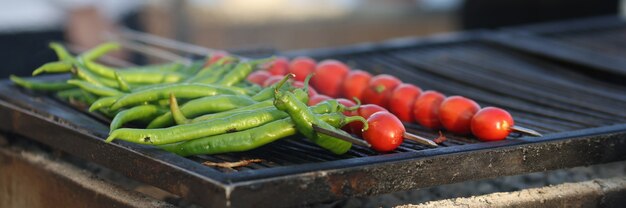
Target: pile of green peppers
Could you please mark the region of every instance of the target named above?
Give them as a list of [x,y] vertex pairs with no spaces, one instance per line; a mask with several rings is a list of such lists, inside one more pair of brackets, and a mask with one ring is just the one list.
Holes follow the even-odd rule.
[[[68,52],[60,43],[49,44],[60,60],[45,64],[33,71],[32,75],[63,73],[72,74],[66,80],[48,81],[11,76],[11,80],[17,85],[35,91],[53,92],[59,98],[74,103],[78,102],[89,106],[88,110],[112,118],[109,135],[104,142],[120,140],[147,145],[153,145],[182,156],[247,151],[299,133],[321,147],[335,154],[342,154],[348,151],[352,144],[346,141],[314,131],[313,124],[340,134],[346,134],[339,128],[351,122],[363,122],[367,129],[367,124],[363,118],[358,116],[347,117],[342,112],[356,109],[359,106],[348,108],[333,100],[328,100],[313,106],[307,106],[308,96],[308,76],[305,88],[294,88],[289,81],[292,75],[288,75],[280,82],[266,88],[246,82],[246,76],[271,59],[262,59],[247,61],[241,61],[234,57],[225,57],[214,63],[209,64],[204,60],[195,61],[190,66],[175,62],[171,63],[123,68],[116,68],[96,62],[100,57],[121,47],[118,43],[108,42],[75,56]],[[122,128],[131,124],[135,128]]]

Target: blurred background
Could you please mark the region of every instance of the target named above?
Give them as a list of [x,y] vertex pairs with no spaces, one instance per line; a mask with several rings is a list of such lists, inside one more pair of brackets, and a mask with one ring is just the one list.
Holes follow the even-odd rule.
[[[135,1],[113,0],[107,1],[85,0],[38,0],[22,1],[0,0],[2,11],[0,15],[0,43],[4,48],[0,52],[2,78],[12,74],[24,75],[46,62],[57,59],[47,45],[51,41],[67,42],[75,49],[88,48],[107,40],[105,34],[115,33],[122,28],[129,28],[210,48],[221,49],[244,49],[267,48],[281,51],[308,48],[333,47],[363,42],[374,42],[392,38],[412,36],[423,36],[439,33],[486,28],[490,29],[528,23],[606,15],[618,15],[626,5],[624,0],[585,1],[577,0],[404,0],[377,1],[371,0],[258,0],[254,1],[238,0],[171,0]],[[135,59],[137,63],[143,60]]]

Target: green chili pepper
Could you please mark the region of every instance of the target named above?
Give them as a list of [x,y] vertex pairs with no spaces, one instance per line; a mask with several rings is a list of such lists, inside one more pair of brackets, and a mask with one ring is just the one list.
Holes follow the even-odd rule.
[[72,73],[76,75],[79,78],[83,80],[99,86],[104,86],[112,88],[119,88],[119,87],[116,81],[108,78],[100,77],[87,70],[80,64],[74,64],[75,68],[72,68]]
[[[210,114],[202,115],[187,122],[190,123],[195,123],[208,120],[219,118],[224,118],[244,111],[261,109],[267,107],[273,107],[273,104],[271,100],[267,100],[269,101],[260,102],[250,105],[226,111]],[[154,119],[147,127],[149,129],[157,128],[161,128],[171,126],[175,124],[175,122],[170,112],[169,114],[164,114]]]
[[261,102],[264,104],[260,105],[252,106],[247,106],[245,107],[223,112],[203,115],[187,121],[187,123],[195,123],[200,122],[217,119],[224,118],[237,114],[243,113],[259,111],[269,109],[275,109],[271,101],[266,101],[268,102]]
[[118,84],[120,90],[124,92],[130,92],[131,90],[130,86],[128,84],[119,74],[120,73],[115,72],[115,78]]
[[34,76],[38,75],[42,73],[66,73],[71,72],[72,66],[72,64],[66,61],[55,61],[57,62],[53,62],[47,63],[34,70],[32,74]]
[[115,76],[115,72],[116,70],[107,66],[99,64],[90,60],[83,60],[83,63],[86,69],[87,69],[91,72],[100,76],[108,78],[114,78]]
[[116,110],[126,106],[139,104],[141,103],[155,101],[168,98],[170,93],[175,93],[180,98],[186,98],[191,99],[206,96],[211,96],[221,94],[245,94],[235,89],[213,85],[197,84],[184,83],[178,84],[165,85],[157,87],[134,92],[133,92],[122,97],[118,100],[110,107],[112,110]]
[[183,80],[188,76],[184,74],[176,72],[169,72],[147,71],[142,71],[137,70],[133,71],[119,71],[120,75],[125,80],[130,83],[148,84],[165,83],[175,83],[179,82]]
[[[209,114],[198,117],[191,120],[191,123],[214,119],[219,118],[227,117],[231,115],[235,114],[241,111],[251,111],[263,108],[269,107],[273,107],[273,100],[265,100],[267,101],[260,102],[252,105],[223,112],[213,114]],[[295,89],[294,94],[296,95],[297,99],[303,102],[308,102],[308,94],[301,89]],[[155,123],[152,127],[157,128],[162,121],[160,121]],[[174,125],[172,123],[166,125]],[[147,127],[149,128],[152,126],[150,125]]]
[[125,110],[121,111],[115,115],[114,119],[111,122],[110,127],[110,131],[116,130],[124,124],[132,121],[139,120],[151,120],[155,116],[160,114],[166,111],[166,110],[154,105],[141,105]]
[[113,131],[105,141],[109,142],[116,139],[142,144],[153,144],[157,145],[174,143],[203,137],[207,136],[227,133],[232,132],[240,131],[259,126],[264,124],[287,116],[284,112],[271,110],[259,111],[252,114],[237,114],[227,118],[217,119],[197,123],[182,125],[159,129],[134,129],[124,128]]
[[85,90],[81,90],[81,94],[83,99],[82,100],[85,104],[90,105],[96,101],[97,99],[97,97],[91,93]]
[[[192,120],[188,119],[182,111],[178,106],[175,96],[171,95],[170,98],[170,108],[171,112],[170,115],[176,122],[176,124],[182,124],[195,123],[208,120],[223,118],[237,114],[248,113],[253,114],[257,111],[273,110],[278,111],[269,100],[261,104],[251,105],[241,108],[236,111],[228,112],[223,112],[220,114],[208,114],[204,116]],[[347,108],[335,100],[328,100],[317,104],[317,105],[310,107],[313,112],[317,114],[322,114],[336,112],[343,112]]]
[[107,107],[109,107],[119,99],[123,95],[116,95],[118,96],[103,97],[97,100],[90,106],[89,111],[92,112],[99,109]]
[[55,42],[51,42],[49,45],[50,48],[54,50],[59,60],[64,61],[69,61],[74,59],[73,57],[62,44]]
[[[242,82],[241,84],[248,90],[250,91],[251,95],[255,95],[262,91],[264,89],[261,86],[255,85],[250,84],[246,82]],[[237,86],[236,84],[235,86]]]
[[235,58],[223,58],[214,63],[209,66],[203,68],[192,77],[184,81],[190,83],[201,83],[212,84],[216,82],[221,78],[223,74],[234,66],[234,63],[225,64],[228,62],[232,62]]
[[184,79],[186,75],[176,72],[165,72],[149,70],[139,70],[117,70],[104,65],[99,64],[85,59],[84,64],[86,69],[93,73],[108,79],[115,79],[115,72],[119,73],[119,76],[123,78],[126,82],[131,83],[147,84],[166,83],[173,83],[178,82]]
[[[245,96],[235,95],[218,95],[214,96],[209,96],[192,100],[186,103],[180,107],[180,110],[183,115],[188,118],[192,118],[203,114],[218,112],[222,112],[255,104],[256,102]],[[158,117],[164,121],[168,119],[167,123],[171,123],[172,119],[175,118],[171,112],[168,112]]]
[[119,71],[145,71],[166,72],[181,72],[183,68],[184,65],[178,62],[171,62],[173,63],[156,64],[152,65],[138,66],[128,67],[119,69]]
[[81,58],[88,61],[95,60],[99,58],[107,53],[111,52],[111,51],[120,49],[121,47],[118,43],[112,42],[108,42],[99,45],[94,48],[87,51],[80,55]]
[[123,94],[123,93],[115,89],[104,86],[99,86],[85,81],[73,79],[71,79],[66,82],[69,84],[74,85],[86,91],[94,94],[100,96],[114,96]]
[[[206,137],[169,145],[165,145],[159,146],[167,151],[183,156],[187,156],[203,154],[214,154],[247,151],[259,147],[277,140],[283,138],[294,135],[297,131],[291,118],[284,118],[258,127],[238,132],[218,135]],[[350,122],[362,119],[361,117],[346,117],[340,113],[333,113],[319,116],[321,120],[328,123],[333,126],[340,127]]]
[[56,94],[56,96],[62,99],[67,100],[71,98],[74,98],[82,96],[83,90],[82,90],[79,88],[71,88],[73,89],[69,89],[58,91]]
[[[258,101],[262,101],[272,99],[274,98],[274,90],[276,86],[276,84],[272,85],[263,89],[259,92],[251,97],[253,100]],[[285,83],[287,84],[285,84],[281,86],[281,90],[287,90],[291,91],[295,89],[291,84]]]
[[[185,116],[178,107],[176,100],[173,96],[170,96],[170,103],[171,113],[160,116],[153,120],[147,127],[148,129],[161,128],[171,126],[175,124],[174,121],[178,124],[182,124],[195,123],[210,120],[226,118],[236,114],[247,113],[253,113],[258,111],[269,110],[273,109],[277,111],[273,105],[273,101],[269,100],[234,109],[212,114],[208,114],[189,120]],[[315,112],[319,114],[333,112],[342,112],[347,109],[335,100],[329,100],[320,103],[317,105],[310,108]],[[301,89],[297,89],[293,91],[298,99],[304,102],[308,102],[308,94]]]
[[[298,131],[318,145],[336,154],[342,154],[346,152],[350,149],[352,144],[343,140],[339,139],[323,134],[319,134],[314,130],[312,125],[316,125],[323,128],[343,134],[344,132],[335,128],[316,117],[314,113],[308,108],[306,104],[297,100],[294,94],[288,91],[279,91],[277,87],[275,91],[275,97],[274,104],[276,108],[289,114],[289,115],[294,122]],[[278,86],[285,82],[288,78],[294,76],[291,74],[281,81]]]
[[270,61],[276,58],[272,57],[271,58],[255,60],[255,61],[244,62],[237,64],[234,69],[231,70],[226,73],[222,79],[217,82],[217,84],[226,86],[230,86],[240,82],[244,80],[254,69],[256,65]]
[[29,90],[44,91],[57,91],[69,89],[76,88],[76,87],[70,84],[66,83],[66,81],[56,81],[52,82],[48,81],[44,81],[28,80],[14,75],[10,75],[10,80],[14,83],[24,88],[31,89]]
[[193,80],[193,82],[200,83],[211,84],[215,84],[219,82],[219,80],[223,79],[223,75],[234,67],[234,64],[227,64],[227,65],[217,70],[211,74],[206,75],[201,77],[199,77],[195,80]]

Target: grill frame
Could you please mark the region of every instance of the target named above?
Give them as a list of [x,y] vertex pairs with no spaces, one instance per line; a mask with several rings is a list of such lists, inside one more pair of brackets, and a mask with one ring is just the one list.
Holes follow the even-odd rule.
[[[224,173],[202,165],[190,159],[184,158],[152,148],[124,142],[103,143],[108,128],[92,118],[41,94],[33,94],[13,86],[5,79],[0,85],[0,117],[12,119],[0,120],[0,130],[22,135],[55,148],[120,172],[129,177],[163,189],[201,205],[222,207],[227,206],[241,207],[262,206],[293,206],[357,196],[363,196],[499,176],[511,175],[616,161],[626,160],[626,124],[621,124],[552,134],[539,138],[525,137],[493,143],[482,143],[391,154],[296,165],[230,173]],[[398,39],[379,44],[364,44],[342,48],[290,52],[285,54],[289,56],[306,55],[316,57],[360,53],[372,51],[456,44],[469,41],[479,41],[491,44],[501,44],[491,38],[491,33],[479,31],[418,39]],[[557,149],[560,153],[558,158],[551,157]],[[489,169],[478,169],[474,167],[481,167]]]

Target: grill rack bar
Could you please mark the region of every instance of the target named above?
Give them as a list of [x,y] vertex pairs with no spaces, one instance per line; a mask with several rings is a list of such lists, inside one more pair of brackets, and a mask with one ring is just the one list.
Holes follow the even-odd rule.
[[[610,15],[577,20],[555,22],[541,23],[523,26],[503,28],[499,35],[493,36],[493,40],[501,44],[506,45],[530,52],[542,57],[569,63],[591,67],[597,69],[597,72],[605,72],[601,76],[616,83],[623,83],[622,81],[626,76],[626,48],[626,20],[621,16]],[[511,39],[517,39],[514,42],[506,41]]]

